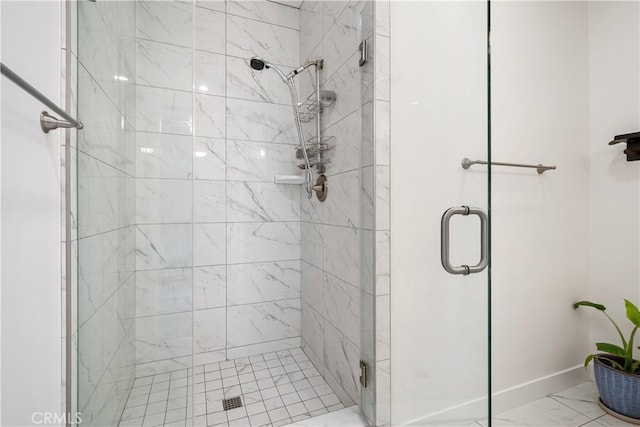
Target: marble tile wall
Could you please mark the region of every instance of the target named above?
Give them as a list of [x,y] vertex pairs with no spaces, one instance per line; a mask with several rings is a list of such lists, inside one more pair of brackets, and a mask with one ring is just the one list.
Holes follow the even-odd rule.
[[[368,247],[372,254],[373,247],[366,244],[372,234],[372,201],[364,190],[363,181],[366,177],[366,166],[371,168],[372,162],[366,154],[371,152],[371,140],[366,140],[361,130],[361,122],[371,104],[371,87],[366,86],[367,76],[358,63],[358,43],[367,34],[366,19],[361,19],[370,2],[346,1],[315,2],[303,1],[300,11],[300,23],[301,27],[300,54],[302,60],[321,57],[325,60],[321,76],[321,87],[337,92],[337,102],[322,113],[322,134],[336,137],[335,147],[330,151],[326,173],[329,185],[328,197],[323,204],[315,198],[309,200],[301,190],[302,322],[303,349],[346,406],[360,401],[359,364],[361,357],[361,309],[362,289],[372,288],[372,277],[361,273],[369,264],[362,255]],[[305,99],[313,90],[315,77],[310,73],[302,76],[301,96]],[[313,127],[304,129],[308,136],[313,136]]]
[[190,366],[194,354],[196,365],[300,346],[300,195],[297,188],[273,184],[274,174],[296,174],[295,158],[296,137],[288,91],[274,72],[254,72],[247,63],[251,56],[260,55],[285,69],[299,65],[299,15],[296,9],[264,0],[256,1],[198,1],[194,3],[173,1],[136,1],[136,136],[135,140],[136,196],[136,376],[155,374]]
[[[77,313],[72,309],[72,345],[77,347],[77,358],[72,365],[72,379],[77,381],[77,410],[82,412],[83,422],[92,425],[115,425],[134,379],[135,297],[135,183],[134,178],[135,164],[132,145],[135,122],[135,92],[132,84],[135,53],[133,49],[134,11],[132,3],[122,2],[68,2],[72,22],[78,19],[77,42],[72,32],[69,46],[72,54],[70,72],[72,97],[77,94],[77,113],[84,126],[84,130],[70,134],[67,164],[69,169],[71,205],[67,213],[70,217],[71,266],[70,291],[77,302]],[[72,115],[76,114],[76,104],[71,104]]]
[[193,79],[193,5],[187,2],[159,1],[135,1],[134,5],[136,14],[135,37],[136,64],[135,68],[136,82],[135,92],[136,104],[135,162],[136,168],[135,191],[136,253],[136,339],[135,343],[136,377],[192,367],[194,318],[193,311],[193,266],[194,236],[193,213],[193,157],[194,99],[192,91]]

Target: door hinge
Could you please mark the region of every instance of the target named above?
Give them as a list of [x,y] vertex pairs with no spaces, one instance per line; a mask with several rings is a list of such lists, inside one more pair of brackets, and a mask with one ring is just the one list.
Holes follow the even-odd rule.
[[368,366],[364,361],[360,361],[360,376],[359,381],[363,388],[367,388],[368,376]]

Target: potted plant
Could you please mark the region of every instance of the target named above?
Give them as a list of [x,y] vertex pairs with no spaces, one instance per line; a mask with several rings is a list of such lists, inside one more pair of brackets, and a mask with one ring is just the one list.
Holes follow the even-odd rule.
[[616,344],[600,342],[595,344],[599,353],[588,355],[585,361],[585,369],[590,362],[594,360],[594,375],[601,402],[608,410],[623,416],[640,420],[640,361],[633,358],[635,333],[640,329],[640,312],[634,304],[625,299],[626,317],[631,321],[633,328],[627,339],[618,325],[607,313],[604,305],[586,301],[577,302],[573,305],[574,309],[582,306],[591,307],[603,313],[614,326],[621,340],[621,346]]

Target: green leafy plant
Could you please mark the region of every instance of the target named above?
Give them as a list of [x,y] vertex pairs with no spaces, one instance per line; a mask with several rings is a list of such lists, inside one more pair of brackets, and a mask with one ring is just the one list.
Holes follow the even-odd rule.
[[[596,347],[598,351],[620,357],[624,360],[623,365],[613,359],[604,357],[614,368],[632,374],[637,372],[640,367],[640,361],[633,360],[634,340],[636,333],[640,327],[640,312],[634,304],[625,299],[626,315],[634,327],[628,339],[626,339],[620,328],[616,323],[606,312],[606,308],[604,305],[595,303],[588,301],[580,301],[573,304],[574,310],[582,306],[595,308],[603,313],[614,326],[622,342],[622,346],[609,343],[596,343]],[[584,365],[586,368],[596,355],[591,353],[586,359]]]

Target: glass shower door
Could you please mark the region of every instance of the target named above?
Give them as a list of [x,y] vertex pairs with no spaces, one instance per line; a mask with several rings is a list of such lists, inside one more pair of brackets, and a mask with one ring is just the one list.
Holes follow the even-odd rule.
[[487,2],[391,2],[391,171],[391,376],[391,425],[470,425],[487,418],[489,410],[489,271],[487,267],[489,252],[489,168],[479,163],[465,170],[462,159],[486,161],[490,159],[488,131]]
[[74,333],[77,343],[77,411],[82,413],[82,422],[96,427],[117,425],[135,377],[136,240],[135,217],[135,155],[134,148],[135,89],[132,83],[135,79],[135,47],[134,43],[135,2],[78,2],[78,116],[85,126],[78,136],[75,156],[77,163],[77,224],[78,238],[77,295],[77,329]]
[[[171,421],[192,424],[194,360],[200,348],[193,334],[201,318],[194,308],[193,299],[195,230],[193,208],[193,149],[192,4],[162,1],[153,2],[108,1],[104,2],[78,2],[78,114],[84,125],[77,142],[78,233],[77,352],[77,406],[85,424],[93,426],[113,426],[140,423],[156,425]],[[204,376],[203,365],[195,371]]]

